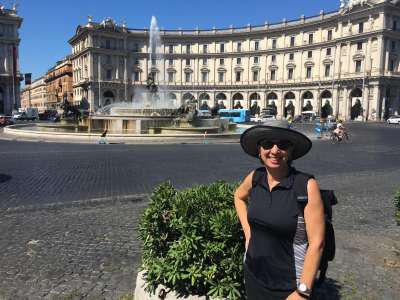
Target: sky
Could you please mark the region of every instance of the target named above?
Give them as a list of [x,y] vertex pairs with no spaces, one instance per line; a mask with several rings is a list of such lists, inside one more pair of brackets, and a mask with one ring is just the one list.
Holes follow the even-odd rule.
[[151,18],[154,14],[160,28],[169,29],[194,29],[198,26],[201,29],[219,28],[248,26],[246,24],[261,25],[266,21],[270,23],[279,22],[284,18],[289,20],[299,18],[303,13],[306,17],[318,15],[321,9],[327,12],[336,10],[339,6],[339,0],[282,0],[278,1],[262,0],[149,0],[145,1],[139,0],[66,0],[4,0],[0,2],[7,8],[11,8],[13,2],[17,4],[18,15],[22,17],[23,21],[20,31],[20,44],[19,53],[21,73],[32,73],[32,78],[35,79],[41,76],[58,61],[71,53],[71,47],[67,42],[73,36],[78,25],[86,24],[88,15],[93,16],[93,21],[100,22],[109,16],[119,24],[126,21],[128,28],[149,28]]

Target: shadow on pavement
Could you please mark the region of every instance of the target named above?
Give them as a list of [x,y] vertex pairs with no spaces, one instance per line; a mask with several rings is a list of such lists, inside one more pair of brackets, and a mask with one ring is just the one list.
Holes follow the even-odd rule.
[[2,183],[8,181],[12,179],[12,176],[4,174],[0,174],[0,183]]
[[339,282],[327,278],[322,284],[314,289],[313,294],[312,300],[337,300],[341,299],[340,294],[341,287]]

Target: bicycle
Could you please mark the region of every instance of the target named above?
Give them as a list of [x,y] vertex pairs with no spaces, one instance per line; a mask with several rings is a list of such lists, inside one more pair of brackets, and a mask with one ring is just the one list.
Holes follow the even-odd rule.
[[332,144],[340,143],[341,142],[350,143],[351,141],[351,136],[349,132],[345,131],[343,132],[342,137],[340,137],[333,131],[331,131],[330,134],[329,138]]

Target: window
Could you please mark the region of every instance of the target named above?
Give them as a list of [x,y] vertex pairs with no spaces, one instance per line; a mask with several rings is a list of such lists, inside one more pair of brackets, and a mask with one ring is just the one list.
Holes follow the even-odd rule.
[[224,80],[224,72],[219,72],[218,75],[218,80],[219,82],[223,82]]
[[225,47],[224,43],[221,43],[220,46],[220,53],[224,53],[225,51]]
[[110,49],[111,48],[111,44],[110,40],[106,40],[106,49]]
[[204,44],[203,47],[203,53],[207,53],[208,52],[208,48],[207,44]]
[[173,66],[174,62],[173,59],[169,59],[168,61],[168,65],[171,66]]
[[313,33],[309,34],[308,39],[308,43],[311,44],[313,43],[313,34],[311,34]]
[[187,44],[186,47],[186,54],[190,54],[190,44]]
[[137,71],[135,71],[134,74],[134,81],[140,81],[140,73]]
[[289,80],[293,79],[293,68],[289,68],[288,71],[288,78]]
[[391,47],[392,51],[396,49],[396,41],[392,41],[391,43]]
[[240,82],[241,80],[241,72],[239,71],[237,72],[236,73],[236,82]]
[[135,52],[139,52],[139,45],[140,44],[136,43],[134,45],[133,51]]
[[224,65],[224,60],[222,57],[219,61],[220,65]]
[[389,65],[389,71],[393,72],[394,70],[394,61],[395,60],[391,59]]
[[294,53],[290,53],[289,56],[289,60],[293,60],[294,58]]
[[252,58],[255,60],[253,60],[254,64],[258,64],[259,62],[259,57],[255,56],[257,57]]
[[172,54],[173,54],[174,50],[174,46],[173,45],[169,45],[169,53]]
[[392,24],[392,30],[395,31],[397,30],[397,21],[394,20]]
[[258,71],[253,71],[253,81],[258,81],[258,77],[259,73]]
[[190,64],[190,59],[186,59],[185,62],[186,66],[189,66]]
[[327,39],[329,41],[333,40],[332,39],[332,30],[328,30]]
[[271,82],[272,81],[276,80],[276,71],[275,70],[271,70],[270,78],[271,76],[270,80],[271,78]]
[[242,46],[241,42],[238,42],[237,45],[237,52],[241,52],[241,46]]
[[259,41],[255,41],[254,46],[254,50],[257,51],[259,50]]
[[203,65],[207,65],[207,58],[203,58],[202,61],[202,63]]
[[272,49],[276,49],[277,45],[277,41],[278,40],[274,39],[272,41]]
[[168,82],[170,82],[170,83],[174,81],[174,73],[172,72],[168,72]]
[[110,69],[109,68],[106,72],[106,79],[108,80],[112,80],[112,70]]
[[208,80],[208,72],[201,72],[202,78],[202,82],[207,82]]
[[329,56],[331,55],[331,48],[327,48],[326,51],[326,55]]
[[330,75],[330,65],[328,64],[329,65],[325,65],[325,77],[329,77]]
[[360,73],[361,71],[361,60],[357,60],[356,62],[355,60],[355,71],[356,73]]
[[290,39],[290,46],[293,47],[295,46],[295,38],[293,35]]
[[363,33],[364,29],[364,23],[360,22],[362,23],[359,23],[359,29],[358,27],[359,31],[358,29],[359,33]]
[[271,62],[274,62],[272,63],[276,62],[276,55],[272,55],[271,58]]
[[311,78],[312,74],[312,66],[311,68],[310,66],[306,68],[306,78],[309,79]]
[[307,56],[308,58],[312,58],[312,51],[308,51]]
[[135,65],[139,65],[140,63],[139,59],[137,58],[135,58]]
[[191,73],[185,73],[185,82],[190,82],[191,80]]
[[236,59],[236,62],[239,66],[241,63],[241,58],[240,57]]
[[156,59],[152,58],[154,59],[151,59],[151,63],[153,66],[156,65]]

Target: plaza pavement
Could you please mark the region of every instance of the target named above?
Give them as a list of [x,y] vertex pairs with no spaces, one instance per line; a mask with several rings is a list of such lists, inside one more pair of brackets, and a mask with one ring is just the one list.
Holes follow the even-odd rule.
[[[212,182],[218,179],[236,182],[257,165],[257,161],[245,155],[237,144],[179,145],[82,145],[35,142],[4,141],[0,142],[0,251],[0,299],[116,299],[133,291],[140,257],[140,244],[137,240],[137,219],[147,204],[147,196],[157,184],[168,179],[179,188]],[[397,299],[400,294],[400,227],[395,225],[392,200],[395,190],[399,189],[400,163],[400,127],[389,127],[383,124],[350,124],[354,142],[350,144],[331,145],[328,141],[315,141],[312,151],[304,158],[296,162],[296,167],[316,175],[321,187],[335,189],[340,203],[334,209],[334,220],[337,238],[337,257],[328,270],[328,281],[318,293],[320,299]]]

